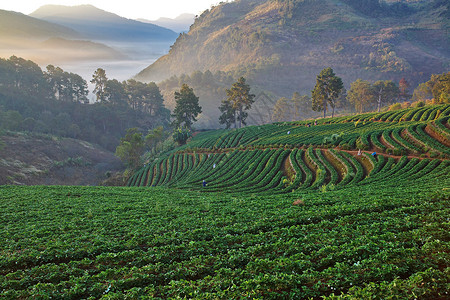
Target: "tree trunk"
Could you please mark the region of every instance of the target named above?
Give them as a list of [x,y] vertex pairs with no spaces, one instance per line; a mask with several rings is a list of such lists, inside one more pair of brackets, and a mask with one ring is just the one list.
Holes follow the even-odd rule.
[[326,116],[326,109],[327,105],[325,101],[323,113],[323,118],[327,117]]
[[332,119],[334,117],[335,109],[334,105],[332,108]]
[[239,128],[243,127],[242,126],[242,106],[239,111]]
[[378,105],[378,112],[380,112],[381,108],[381,94],[379,94],[379,98],[377,102],[379,103],[377,103]]
[[378,112],[380,112],[381,108],[381,101],[383,89],[382,86],[379,92],[379,96],[378,101],[377,105],[378,103]]

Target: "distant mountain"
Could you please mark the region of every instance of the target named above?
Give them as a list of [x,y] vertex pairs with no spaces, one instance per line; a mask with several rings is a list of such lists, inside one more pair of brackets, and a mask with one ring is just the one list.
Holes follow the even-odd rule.
[[173,31],[153,24],[150,24],[124,18],[112,13],[107,12],[90,5],[71,6],[51,5],[44,5],[31,14],[29,16],[68,27],[80,33],[86,38],[102,41],[137,41],[141,42],[174,40],[178,34]]
[[103,44],[79,39],[83,36],[74,30],[64,26],[35,18],[11,11],[0,10],[0,57],[9,57],[13,55],[30,59],[40,64],[57,64],[68,61],[76,61],[118,59],[124,59],[125,55],[114,49]]
[[314,85],[316,76],[324,67],[332,67],[337,75],[343,78],[346,88],[357,78],[374,81],[380,79],[391,79],[397,81],[404,76],[413,86],[428,79],[432,73],[442,73],[450,67],[449,0],[413,1],[394,1],[390,4],[375,0],[237,0],[232,2],[222,3],[204,12],[197,18],[187,34],[180,35],[168,54],[159,59],[136,76],[138,80],[155,81],[167,79],[174,75],[190,74],[196,71],[226,71],[234,77],[246,76],[254,86],[258,86],[279,96],[290,97],[295,90],[308,95]]
[[0,38],[14,38],[18,39],[22,38],[45,39],[52,37],[75,38],[81,38],[80,34],[74,30],[67,27],[41,20],[19,13],[11,11],[0,10]]
[[194,23],[195,18],[195,14],[182,14],[174,19],[168,18],[160,18],[156,20],[137,19],[138,21],[146,23],[150,23],[163,27],[167,28],[179,33],[188,31],[190,26]]

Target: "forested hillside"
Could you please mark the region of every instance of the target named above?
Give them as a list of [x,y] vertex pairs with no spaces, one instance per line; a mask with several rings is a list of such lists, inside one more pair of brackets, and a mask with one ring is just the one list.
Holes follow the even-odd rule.
[[160,126],[168,126],[170,114],[164,105],[162,95],[155,83],[146,84],[132,80],[121,82],[109,78],[103,69],[97,70],[96,75],[97,88],[102,91],[100,95],[96,89],[96,103],[90,104],[87,98],[88,92],[87,82],[77,74],[67,72],[60,68],[49,64],[44,72],[35,62],[13,56],[8,59],[0,59],[0,129],[15,131],[27,131],[80,139],[97,144],[113,152],[128,128],[136,127],[145,132],[150,129]]
[[[450,62],[449,13],[448,1],[381,2],[374,0],[361,1],[343,0],[270,0],[264,1],[240,0],[218,5],[200,15],[187,33],[179,36],[169,53],[138,74],[136,78],[143,80],[163,80],[175,75],[182,81],[182,74],[192,75],[197,71],[215,73],[222,71],[234,78],[245,76],[257,92],[263,91],[272,93],[273,97],[291,97],[294,92],[309,94],[314,84],[314,74],[318,74],[322,68],[331,66],[347,87],[358,78],[372,81],[389,79],[397,82],[403,77],[414,87],[428,79],[430,75],[447,71]],[[218,106],[223,95],[218,93],[210,96],[205,95],[204,102],[211,102],[211,106]],[[163,88],[163,93],[171,91]],[[215,84],[221,84],[219,79]]]

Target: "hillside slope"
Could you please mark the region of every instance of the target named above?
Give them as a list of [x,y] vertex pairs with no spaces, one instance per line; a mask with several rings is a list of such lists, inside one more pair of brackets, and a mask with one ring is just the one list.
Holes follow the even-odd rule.
[[108,171],[112,172],[122,170],[122,165],[120,160],[111,153],[87,142],[66,138],[59,138],[48,136],[32,136],[20,133],[12,133],[6,135],[0,136],[0,185],[8,184],[23,185],[98,185],[101,181],[106,179],[105,173]]
[[365,2],[374,4],[374,8],[353,0],[317,0],[311,1],[295,0],[291,1],[269,0],[262,1],[250,0],[239,0],[228,3],[223,3],[208,10],[197,18],[187,34],[180,35],[168,54],[162,57],[137,75],[137,79],[149,81],[160,80],[184,73],[189,74],[197,70],[228,71],[237,76],[243,75],[251,79],[254,83],[280,96],[291,96],[294,91],[309,93],[315,81],[313,74],[317,74],[325,67],[331,66],[347,85],[358,78],[370,80],[385,79],[399,80],[403,76],[413,85],[426,80],[431,74],[446,71],[450,62],[450,47],[448,10],[449,2],[438,0],[417,3],[413,6],[380,6],[376,0]]
[[52,37],[75,38],[80,38],[80,34],[74,30],[64,26],[41,20],[19,13],[11,11],[0,10],[0,36],[2,40],[8,38],[30,38],[34,39],[38,38],[45,39]]
[[[132,177],[127,184],[131,186],[164,186],[195,190],[236,193],[244,192],[265,193],[290,193],[294,191],[343,188],[349,185],[367,185],[389,177],[395,178],[410,174],[428,173],[441,163],[450,164],[450,126],[448,122],[450,113],[450,104],[377,113],[372,113],[346,117],[323,119],[313,123],[309,121],[278,123],[259,126],[250,126],[236,130],[226,130],[212,131],[198,134],[187,144],[145,166]],[[203,179],[208,186],[202,186]]]

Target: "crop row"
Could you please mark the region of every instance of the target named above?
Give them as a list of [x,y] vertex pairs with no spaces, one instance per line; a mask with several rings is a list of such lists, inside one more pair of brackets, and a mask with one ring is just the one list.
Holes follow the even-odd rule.
[[236,149],[294,148],[314,146],[329,147],[338,147],[348,150],[352,149],[373,150],[380,152],[399,156],[407,154],[429,154],[431,150],[435,155],[448,156],[448,145],[450,141],[450,130],[447,126],[448,117],[443,117],[430,122],[379,122],[367,121],[357,124],[346,122],[307,126],[295,126],[291,123],[272,124],[261,126],[253,126],[223,133],[218,136],[212,136],[207,144],[203,139],[202,145],[213,145],[209,148],[193,147],[197,143],[189,144],[183,149],[188,152],[199,151],[206,152],[210,151]]
[[[448,256],[448,222],[450,196],[448,192],[450,165],[447,161],[403,158],[397,162],[391,158],[369,156],[374,165],[371,175],[357,183],[357,190],[351,185],[317,194],[308,189],[299,189],[297,193],[279,195],[247,193],[237,194],[201,193],[161,188],[60,187],[0,187],[0,224],[4,230],[0,231],[0,297],[8,299],[33,298],[153,298],[157,299],[184,298],[236,299],[241,298],[305,299],[347,294],[352,298],[365,299],[374,296],[384,299],[394,295],[407,299],[413,296],[408,289],[425,299],[447,299],[448,283],[446,271]],[[315,160],[322,164],[328,156],[313,150],[295,149],[288,157],[303,164],[305,155],[315,155]],[[274,166],[286,150],[259,150],[242,154],[266,159],[270,152]],[[333,151],[347,168],[357,171],[344,152]],[[229,160],[236,160],[240,153],[229,155]]]
[[[396,161],[392,158],[387,158],[379,154],[375,157],[364,152],[360,155],[353,155],[348,152],[329,149],[315,149],[311,147],[306,150],[302,149],[289,150],[285,149],[247,150],[235,150],[228,152],[203,154],[176,153],[137,172],[131,180],[129,186],[166,186],[185,189],[202,191],[244,192],[263,192],[268,190],[272,193],[284,193],[302,189],[314,190],[328,188],[341,188],[348,185],[355,185],[366,184],[388,178],[394,179],[403,174],[410,174],[408,170],[421,171],[414,167],[419,159],[409,159],[404,156]],[[283,176],[286,159],[292,167],[295,175],[291,178],[287,178]],[[419,165],[424,168],[429,164],[435,164],[434,160],[423,160]]]

